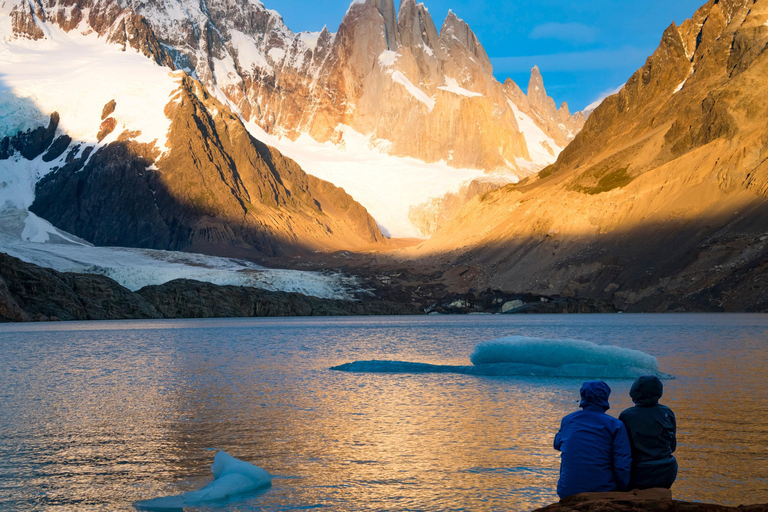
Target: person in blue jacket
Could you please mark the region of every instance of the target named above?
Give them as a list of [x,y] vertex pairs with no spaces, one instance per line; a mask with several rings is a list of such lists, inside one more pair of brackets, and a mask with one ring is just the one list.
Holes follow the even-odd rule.
[[629,394],[636,406],[624,410],[619,417],[626,427],[632,449],[632,467],[630,487],[634,489],[645,489],[657,487],[670,488],[677,477],[678,465],[673,453],[676,448],[676,419],[672,410],[658,402],[663,393],[663,384],[656,375],[646,375],[638,378],[631,387]]
[[560,429],[554,439],[554,449],[561,451],[560,476],[557,487],[557,493],[562,498],[585,492],[606,492],[626,490],[630,481],[631,459],[631,449],[625,426],[622,422],[605,413],[609,408],[610,387],[604,381],[589,381],[584,383],[580,391],[581,399],[580,406],[582,410],[570,414],[562,419]]

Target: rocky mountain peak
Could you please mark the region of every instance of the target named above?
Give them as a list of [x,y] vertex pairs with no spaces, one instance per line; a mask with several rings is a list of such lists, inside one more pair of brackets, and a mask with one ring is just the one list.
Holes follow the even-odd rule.
[[531,74],[528,86],[527,95],[528,100],[531,104],[544,109],[548,109],[550,103],[553,110],[556,110],[554,100],[548,97],[544,84],[543,78],[537,65],[531,69]]
[[394,0],[379,0],[379,11],[384,19],[385,36],[387,44],[387,49],[394,52],[400,45],[400,36],[397,23],[397,18],[394,4]]
[[396,51],[400,45],[400,36],[397,22],[397,18],[394,4],[394,0],[353,0],[345,16],[342,21],[342,26],[356,25],[361,21],[373,21],[372,13],[375,12],[383,19],[382,34],[386,45],[385,50],[390,51]]
[[450,9],[440,31],[440,39],[447,47],[454,46],[457,42],[467,48],[486,72],[492,73],[492,66],[489,58],[483,47],[474,33],[466,22],[460,18]]
[[402,0],[399,10],[398,24],[402,45],[411,48],[423,47],[432,52],[441,51],[439,36],[435,25],[430,14],[423,3],[416,3],[415,0]]

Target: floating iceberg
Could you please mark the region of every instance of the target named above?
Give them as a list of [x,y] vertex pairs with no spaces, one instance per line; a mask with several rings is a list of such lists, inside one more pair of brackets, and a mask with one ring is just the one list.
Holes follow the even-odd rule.
[[330,368],[338,371],[377,373],[451,373],[490,376],[516,376],[631,379],[650,374],[665,378],[674,378],[659,371],[658,361],[654,356],[640,351],[607,345],[601,345],[581,340],[536,338],[520,336],[511,336],[479,343],[475,348],[470,359],[473,365],[437,365],[422,363],[398,361],[357,361]]
[[137,502],[133,505],[139,510],[160,511],[181,510],[185,507],[201,506],[224,501],[234,496],[250,493],[271,486],[271,476],[267,471],[252,464],[237,459],[222,451],[218,451],[215,456],[211,469],[215,480],[198,491],[192,491],[178,495],[156,498]]

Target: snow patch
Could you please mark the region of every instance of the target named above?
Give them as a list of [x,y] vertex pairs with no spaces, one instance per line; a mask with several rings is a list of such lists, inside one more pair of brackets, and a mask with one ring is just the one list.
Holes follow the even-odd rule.
[[435,104],[435,100],[422,90],[417,87],[405,77],[403,73],[398,70],[392,73],[392,80],[396,83],[402,84],[413,97],[427,106],[429,111],[433,111]]
[[693,75],[694,71],[694,69],[692,65],[687,76],[675,89],[672,94],[675,94],[681,90],[682,90],[689,78]]
[[[233,29],[229,30],[231,42],[237,54],[237,59],[241,69],[248,71],[252,71],[256,68],[271,71],[272,69],[263,53],[259,50],[252,37]],[[231,72],[237,73],[234,66],[227,66],[225,71],[225,65],[222,61],[222,72],[227,73]],[[214,59],[217,69],[221,61]],[[278,61],[273,58],[273,61]]]
[[396,51],[386,50],[381,53],[378,58],[378,62],[381,66],[386,68],[394,66],[394,65],[398,57]]
[[585,117],[589,117],[594,110],[607,98],[619,92],[623,89],[624,85],[624,84],[616,88],[606,92],[601,93],[597,99],[582,110],[582,112]]
[[233,60],[229,55],[226,55],[224,59],[218,59],[214,57],[211,59],[213,64],[213,69],[212,69],[217,86],[222,87],[233,86],[237,87],[242,83],[242,79],[238,72]]
[[531,160],[527,161],[520,158],[516,159],[516,163],[527,168],[532,164],[540,168],[555,162],[563,148],[557,145],[555,141],[550,137],[535,123],[531,117],[521,111],[511,100],[507,99],[508,104],[512,109],[520,130],[523,134],[525,138]]
[[299,38],[305,45],[308,49],[314,52],[317,47],[319,38],[323,31],[315,32],[311,32],[305,31],[297,34]]
[[281,48],[273,48],[269,50],[268,55],[272,60],[273,62],[278,63],[282,61],[286,55],[286,51]]
[[438,87],[438,89],[443,90],[467,97],[480,97],[484,96],[480,93],[474,92],[461,87],[458,83],[456,79],[445,76],[445,81],[446,85]]

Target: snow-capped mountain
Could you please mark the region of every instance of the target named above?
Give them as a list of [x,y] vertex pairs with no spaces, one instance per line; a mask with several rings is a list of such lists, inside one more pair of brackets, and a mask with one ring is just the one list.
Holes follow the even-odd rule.
[[[141,18],[126,12],[115,15],[111,25],[104,25],[101,37],[83,19],[67,33],[58,23],[44,22],[35,14],[33,25],[21,24],[28,32],[18,33],[20,4],[10,9],[4,4],[0,27],[0,117],[0,209],[29,210],[67,233],[98,245],[193,251],[250,258],[386,246],[387,241],[365,209],[341,189],[303,172],[296,163],[252,137],[238,116],[183,71],[173,71],[156,63],[165,58],[150,30],[145,37],[127,37],[143,55],[113,39],[132,20],[145,27]],[[55,232],[51,225],[42,231]]]
[[[164,156],[167,127],[164,89],[178,87],[182,74],[170,78],[160,65],[201,80],[208,92],[241,117],[251,134],[277,147],[312,174],[342,187],[367,207],[387,236],[423,236],[409,218],[410,208],[446,193],[457,192],[462,185],[481,176],[481,168],[504,171],[495,182],[514,181],[550,163],[579,129],[583,118],[568,114],[567,107],[556,110],[544,91],[538,69],[533,71],[529,97],[510,81],[502,86],[494,79],[488,58],[470,27],[451,12],[439,34],[425,6],[404,0],[397,15],[392,1],[353,2],[337,33],[292,33],[278,14],[257,1],[219,0],[214,2],[101,0],[5,0],[0,8],[5,43],[17,50],[6,49],[6,81],[15,81],[13,58],[36,63],[35,79],[10,87],[40,108],[27,110],[26,124],[10,123],[21,131],[45,125],[51,112],[58,111],[61,124],[55,134],[104,145],[116,141],[126,130],[142,132],[132,138],[143,143],[159,140],[157,150]],[[116,111],[101,120],[101,109],[112,100],[90,85],[101,80],[154,91],[117,102]],[[77,66],[77,45],[67,40],[87,34],[87,52],[95,53],[102,44],[111,48],[94,61],[91,75],[66,73],[66,66]],[[109,74],[122,60],[111,52],[116,46],[143,54],[154,68],[130,66],[131,72]],[[63,75],[68,86],[63,96],[44,94],[46,84],[60,81]],[[34,57],[11,55],[23,46]],[[158,167],[152,155],[147,166]],[[94,121],[100,127],[92,134]]]
[[336,33],[292,33],[277,12],[254,0],[220,0],[203,2],[188,0],[144,1],[132,0],[39,0],[17,3],[11,13],[15,32],[40,37],[35,17],[54,23],[66,30],[83,23],[110,40],[132,45],[157,60],[193,74],[214,94],[221,94],[236,105],[244,119],[260,126],[266,132],[295,139],[305,132],[319,142],[342,143],[346,126],[375,140],[392,155],[412,157],[428,162],[444,161],[454,167],[510,171],[521,177],[554,161],[559,153],[583,125],[583,116],[571,116],[566,106],[558,111],[545,93],[538,70],[534,70],[527,98],[512,81],[502,86],[493,76],[490,61],[477,37],[463,20],[450,11],[439,33],[425,5],[403,0],[396,13],[393,0],[354,0]]

